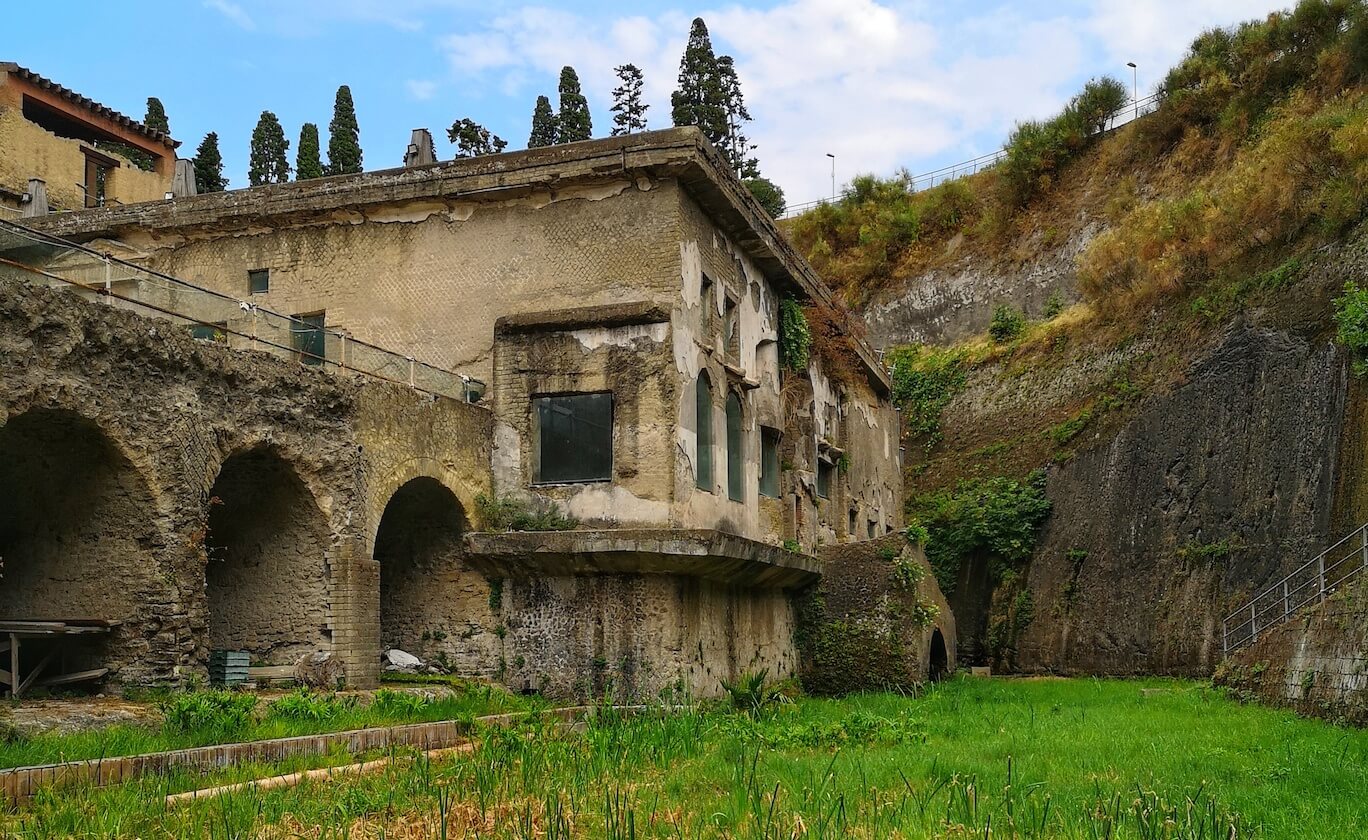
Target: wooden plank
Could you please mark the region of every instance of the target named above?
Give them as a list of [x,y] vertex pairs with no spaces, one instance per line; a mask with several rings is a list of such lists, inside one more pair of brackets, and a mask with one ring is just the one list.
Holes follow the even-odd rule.
[[16,696],[21,695],[33,684],[35,680],[51,662],[56,654],[56,650],[52,650],[47,653],[22,681],[19,685],[15,692]]
[[39,681],[37,685],[44,686],[61,685],[98,679],[109,673],[109,668],[98,668],[89,670],[54,676]]
[[293,679],[295,676],[295,666],[291,665],[279,665],[277,666],[254,666],[247,668],[247,677],[254,679],[260,678],[271,679]]
[[17,696],[16,687],[20,678],[19,661],[19,657],[20,643],[18,637],[11,633],[10,638],[11,646],[10,650],[11,658],[11,667],[10,671],[11,677],[10,683],[11,689],[11,697]]

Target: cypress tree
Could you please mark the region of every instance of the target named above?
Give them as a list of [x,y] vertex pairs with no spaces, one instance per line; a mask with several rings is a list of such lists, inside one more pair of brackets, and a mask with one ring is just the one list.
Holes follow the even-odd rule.
[[169,122],[162,103],[157,97],[148,97],[146,113],[143,123],[148,128],[169,135]]
[[561,143],[566,143],[592,139],[592,123],[588,103],[581,91],[579,79],[573,67],[565,66],[561,71],[559,83],[559,101],[560,109],[557,124],[557,140]]
[[304,180],[322,177],[325,173],[320,156],[320,146],[319,131],[317,125],[312,123],[306,123],[302,126],[298,144],[295,170],[297,180]]
[[349,86],[343,85],[338,88],[336,95],[333,116],[329,126],[328,166],[326,172],[330,175],[362,173],[362,152],[359,141],[359,129],[352,96]]
[[689,38],[681,61],[677,88],[671,98],[673,123],[677,126],[693,125],[699,127],[712,143],[717,144],[728,134],[726,101],[718,65],[706,25],[702,18],[695,18],[692,24]]
[[759,178],[758,161],[749,154],[756,148],[744,132],[744,123],[750,121],[751,117],[745,105],[732,57],[724,55],[717,59],[717,71],[726,117],[726,133],[718,140],[714,141],[739,177],[746,179]]
[[193,164],[197,193],[206,193],[223,191],[228,186],[228,181],[223,175],[223,165],[218,143],[218,138],[216,132],[211,132],[206,135],[197,149]]
[[290,169],[287,158],[289,144],[276,115],[269,111],[263,111],[251,137],[249,164],[249,184],[253,186],[275,183],[283,183],[289,180]]
[[645,111],[650,107],[642,102],[643,75],[641,70],[631,63],[614,68],[621,84],[613,91],[614,103],[611,109],[614,113],[612,135],[616,136],[646,129]]
[[448,130],[449,141],[457,145],[456,158],[467,158],[500,153],[506,148],[507,142],[479,124],[468,118],[464,118],[454,123]]
[[528,148],[539,148],[555,145],[557,141],[557,117],[552,111],[548,96],[538,96],[534,110],[531,132],[528,142]]

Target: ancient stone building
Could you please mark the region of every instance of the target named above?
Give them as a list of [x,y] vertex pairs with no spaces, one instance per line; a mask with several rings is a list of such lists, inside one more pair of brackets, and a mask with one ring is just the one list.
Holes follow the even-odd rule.
[[[819,578],[818,546],[885,535],[901,526],[899,431],[885,372],[859,338],[837,336],[803,365],[784,364],[781,308],[833,306],[827,291],[696,129],[676,129],[475,159],[50,216],[31,226],[217,291],[239,305],[195,315],[197,334],[245,349],[259,340],[259,307],[300,317],[279,342],[329,370],[355,364],[359,338],[489,383],[480,405],[448,408],[458,422],[361,391],[336,413],[326,446],[359,449],[329,467],[354,482],[325,492],[303,480],[315,469],[249,447],[215,446],[241,460],[199,459],[212,488],[182,530],[205,533],[198,577],[185,577],[188,603],[236,597],[249,604],[230,617],[187,626],[191,667],[207,649],[243,649],[282,659],[344,643],[354,681],[373,681],[379,650],[390,645],[517,688],[569,694],[717,693],[719,680],[766,667],[776,677],[796,672],[793,594]],[[578,520],[577,530],[485,533],[479,494],[555,506]],[[301,602],[286,618],[268,604],[286,590]],[[165,308],[175,304],[153,284],[139,286]],[[314,506],[326,516],[301,523],[292,511]]]
[[0,219],[22,214],[36,202],[56,210],[160,200],[171,190],[176,164],[177,141],[14,63],[0,62]]

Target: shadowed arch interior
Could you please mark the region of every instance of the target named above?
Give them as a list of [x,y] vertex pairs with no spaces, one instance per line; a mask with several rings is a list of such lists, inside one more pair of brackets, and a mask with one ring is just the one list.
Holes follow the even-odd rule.
[[307,653],[331,648],[331,636],[327,626],[327,522],[306,486],[289,463],[268,448],[256,448],[230,457],[222,466],[210,496],[205,543],[207,552],[206,585],[211,650],[248,650],[254,663],[270,665],[291,664]]
[[[484,584],[475,574],[463,574],[461,534],[466,530],[466,515],[457,497],[437,479],[422,476],[408,481],[391,497],[382,516],[375,539],[374,556],[380,566],[380,616],[382,648],[396,647],[427,658],[433,650],[450,646],[442,644],[459,632],[453,625],[462,617],[456,601],[463,590],[463,583]],[[487,598],[487,590],[475,596]]]
[[948,652],[944,637],[940,629],[936,627],[933,631],[930,644],[928,677],[933,681],[938,681],[946,677],[949,671],[949,663]]
[[[0,619],[91,618],[125,622],[109,639],[73,650],[67,665],[81,668],[103,666],[102,648],[112,660],[139,662],[149,648],[146,626],[156,605],[168,603],[174,597],[158,573],[156,510],[151,491],[137,470],[94,422],[69,411],[35,409],[14,417],[0,429]],[[137,680],[138,665],[128,666],[122,678]]]

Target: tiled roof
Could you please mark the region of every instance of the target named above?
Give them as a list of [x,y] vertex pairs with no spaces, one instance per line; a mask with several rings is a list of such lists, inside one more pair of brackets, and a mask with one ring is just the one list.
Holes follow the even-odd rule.
[[171,148],[177,147],[181,144],[163,132],[149,128],[144,124],[56,83],[13,62],[0,62],[0,73],[6,73],[15,76],[52,93],[80,107],[114,122],[133,132]]

